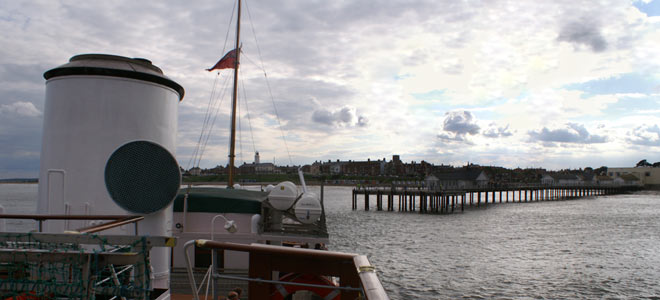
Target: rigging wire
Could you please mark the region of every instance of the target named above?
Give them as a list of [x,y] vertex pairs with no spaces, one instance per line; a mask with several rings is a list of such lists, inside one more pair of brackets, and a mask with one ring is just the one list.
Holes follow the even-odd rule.
[[208,121],[211,104],[216,90],[217,82],[219,76],[215,77],[212,89],[206,109],[205,114],[205,116],[199,138],[191,156],[186,166],[186,169],[189,169],[191,162],[195,161],[196,163],[197,156],[199,152],[201,144],[201,142],[204,136],[206,126]]
[[222,51],[221,53],[224,55],[226,50],[227,44],[229,40],[229,35],[231,31],[232,26],[231,25],[233,21],[236,10],[238,5],[238,1],[240,1],[241,0],[236,0],[232,8],[232,11],[228,26],[227,27],[227,31],[225,36],[225,40]]
[[216,110],[216,107],[220,105],[222,100],[221,100],[219,105],[217,102],[218,95],[217,88],[217,78],[220,76],[217,76],[215,80],[211,95],[210,94],[209,101],[207,107],[199,140],[194,153],[193,160],[193,167],[199,167],[199,162],[202,156],[206,145],[205,141],[208,140],[208,136],[211,134],[212,126],[211,120],[213,119]]
[[[207,106],[200,136],[193,152],[187,164],[186,168],[187,170],[192,162],[194,168],[199,166],[217,116],[218,111],[224,97],[224,92],[222,93],[223,96],[219,97],[220,101],[217,103],[216,93],[218,81],[220,75],[220,71],[218,71],[213,83],[212,90]],[[221,53],[223,56],[226,50],[231,30],[231,25],[233,21],[237,6],[237,0],[232,7],[232,11],[225,37],[225,41]],[[222,85],[226,88],[227,78],[225,78],[225,83]],[[223,92],[227,89],[223,88]]]
[[289,160],[291,165],[294,165],[291,156],[286,140],[284,133],[283,127],[281,123],[280,119],[275,103],[271,88],[269,82],[267,78],[268,78],[264,72],[264,77],[266,78],[266,82],[269,93],[273,107],[278,123],[281,134]]
[[[222,85],[222,93],[217,92],[218,78],[221,75],[219,70],[214,81],[212,90],[206,110],[201,133],[194,151],[188,163],[187,167],[189,167],[192,161],[194,167],[199,167],[217,117],[220,108],[228,87],[229,77],[226,77]],[[261,65],[255,63],[248,57],[243,55],[246,59],[258,67],[263,71],[264,76],[273,108],[279,127],[281,136],[291,165],[293,165],[292,159],[281,122],[274,99],[271,87],[263,61],[263,59],[252,20],[250,10],[247,1],[244,1],[260,61]],[[251,119],[249,115],[249,108],[244,84],[241,80],[248,120],[253,149],[256,154],[256,149],[254,136],[251,124]],[[231,27],[238,4],[238,0],[234,2],[228,28],[225,37],[225,42],[223,46],[222,53],[226,52]],[[239,112],[239,125],[239,154],[242,161],[242,148],[240,110],[240,105],[238,106]]]
[[[245,97],[241,100],[240,96],[239,98],[239,93],[237,93],[237,107],[238,111],[236,116],[238,121],[238,139],[239,153],[238,153],[240,160],[245,164],[245,160],[243,156],[243,140],[242,135],[241,108],[241,104],[240,106],[241,101],[246,101]],[[243,81],[241,80],[238,85],[242,85]]]
[[250,9],[249,8],[248,1],[244,1],[245,5],[248,15],[249,23],[250,23],[257,50],[261,63],[261,68],[264,74],[264,76],[268,90],[274,110],[278,123],[281,134],[289,160],[291,165],[293,165],[292,158],[285,137],[283,128],[281,124],[280,118],[275,103],[272,91],[264,64],[263,63],[263,59],[257,38],[256,32],[251,17]]
[[248,99],[245,87],[245,85],[242,79],[241,79],[244,103],[246,107],[246,114],[248,121],[248,125],[250,133],[253,148],[253,152],[256,153],[256,149],[254,136],[253,131],[251,124],[251,120],[250,116],[248,103],[247,99]]
[[202,157],[204,153],[213,129],[215,123],[217,118],[218,113],[222,104],[223,99],[225,98],[225,94],[228,89],[229,77],[226,77],[222,88],[223,92],[219,97],[220,101],[216,101],[218,104],[214,108],[213,117],[209,126],[208,127],[206,135],[201,148],[196,166],[199,167],[200,162]]
[[199,165],[201,158],[204,153],[212,132],[215,123],[221,107],[222,107],[222,103],[225,98],[226,91],[228,90],[229,82],[229,78],[226,78],[223,87],[223,92],[221,96],[220,97],[220,101],[218,101],[218,105],[215,107],[215,111],[209,130],[208,128],[208,133],[204,142],[203,145],[199,160],[197,164]]

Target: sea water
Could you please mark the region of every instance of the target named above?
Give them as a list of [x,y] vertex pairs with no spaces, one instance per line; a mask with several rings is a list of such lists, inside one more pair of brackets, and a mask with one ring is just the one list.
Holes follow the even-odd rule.
[[[638,299],[660,299],[660,193],[647,191],[624,195],[589,197],[575,200],[496,204],[445,215],[375,211],[375,205],[368,211],[351,211],[351,187],[324,187],[324,199],[330,236],[330,249],[367,255],[391,299]],[[36,210],[37,184],[0,184],[0,203],[7,213],[32,213]],[[6,225],[10,229],[26,231],[37,227],[34,221],[12,220]],[[311,187],[311,191],[319,192],[319,187]]]
[[[36,213],[37,204],[38,188],[38,184],[0,184],[0,204],[4,209],[4,214],[32,214]],[[37,229],[38,225],[36,221],[11,219],[5,219],[5,229],[9,231],[26,232]],[[4,222],[1,218],[0,222]]]

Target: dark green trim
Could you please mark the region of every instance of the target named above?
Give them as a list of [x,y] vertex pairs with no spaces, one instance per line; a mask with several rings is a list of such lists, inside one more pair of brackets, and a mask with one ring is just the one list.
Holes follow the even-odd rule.
[[174,212],[183,212],[184,197],[188,192],[188,212],[226,213],[257,214],[261,214],[261,203],[267,199],[267,192],[220,188],[205,188],[193,187],[191,188],[181,188],[174,202],[173,208]]

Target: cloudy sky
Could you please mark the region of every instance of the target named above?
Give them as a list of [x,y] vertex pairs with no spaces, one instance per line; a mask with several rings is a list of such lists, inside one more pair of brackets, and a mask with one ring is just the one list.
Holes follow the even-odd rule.
[[[248,0],[243,23],[242,93],[247,96],[241,105],[241,130],[238,163],[253,161],[253,151],[260,151],[262,160],[280,165],[312,163],[317,160],[359,160],[388,158],[398,153],[405,162],[424,160],[436,164],[462,165],[467,162],[508,167],[541,167],[549,169],[633,165],[641,159],[660,162],[660,0],[646,1],[474,1],[470,0],[352,1],[280,1]],[[186,168],[198,140],[213,88],[222,89],[231,71],[204,72],[232,47],[233,29],[228,29],[234,1],[68,1],[0,0],[0,178],[38,176],[45,89],[44,71],[66,63],[71,56],[84,53],[102,53],[147,58],[186,89],[185,99],[180,103],[177,159]],[[200,167],[227,164],[228,101],[217,102],[221,106]],[[260,67],[262,60],[267,74],[267,83]]]

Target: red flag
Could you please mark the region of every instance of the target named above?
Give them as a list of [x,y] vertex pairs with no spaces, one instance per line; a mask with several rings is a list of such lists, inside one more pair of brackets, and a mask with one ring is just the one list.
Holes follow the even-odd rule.
[[226,54],[212,67],[206,70],[210,72],[217,69],[221,69],[234,68],[236,63],[236,49],[233,49]]

